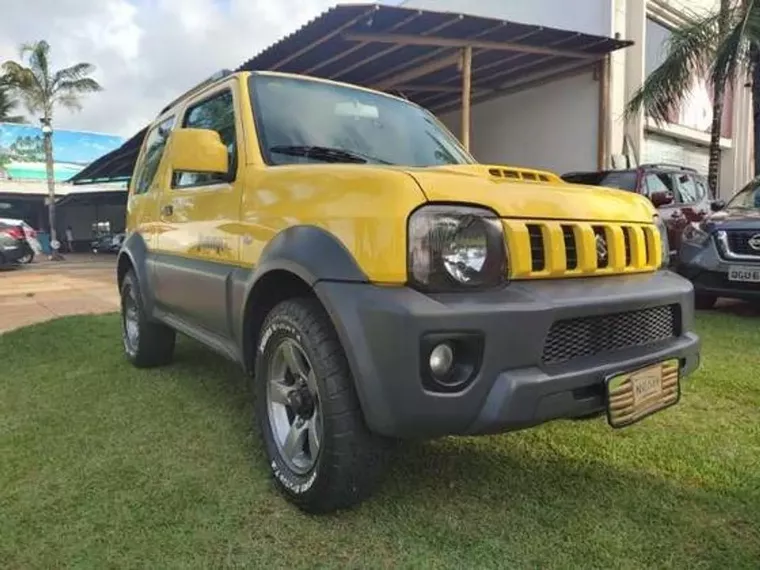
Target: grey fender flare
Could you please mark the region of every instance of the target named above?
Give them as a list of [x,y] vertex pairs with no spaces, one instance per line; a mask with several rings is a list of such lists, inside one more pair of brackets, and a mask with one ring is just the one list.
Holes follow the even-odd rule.
[[119,276],[124,263],[128,260],[131,266],[134,270],[138,281],[142,302],[148,314],[152,314],[154,304],[153,301],[153,296],[151,288],[152,282],[149,277],[148,256],[148,248],[142,235],[133,232],[124,241],[117,257],[117,286],[121,286]]
[[[238,320],[234,326],[242,355],[253,347],[245,346],[250,339],[250,331],[246,331],[246,319],[252,302],[256,295],[256,288],[266,276],[278,271],[284,271],[297,277],[309,286],[318,299],[320,294],[313,287],[320,281],[332,281],[368,283],[369,279],[359,266],[352,255],[336,236],[321,228],[314,226],[292,226],[280,232],[265,246],[256,266],[233,293],[233,305],[240,308],[232,313]],[[323,299],[319,298],[325,308],[329,311]],[[336,329],[341,329],[335,322]],[[347,339],[341,338],[342,343]]]

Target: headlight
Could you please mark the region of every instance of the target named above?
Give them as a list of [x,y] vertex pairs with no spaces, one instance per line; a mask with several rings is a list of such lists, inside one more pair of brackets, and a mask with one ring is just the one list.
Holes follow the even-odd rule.
[[493,288],[504,285],[507,278],[507,257],[502,225],[497,216],[491,210],[466,206],[433,205],[422,207],[411,215],[409,221],[409,239],[408,270],[411,282],[418,288],[428,291],[444,291]]
[[656,214],[654,217],[654,222],[658,229],[660,235],[662,262],[661,260],[661,268],[667,267],[670,263],[670,246],[669,244],[667,228],[664,222],[660,216]]
[[685,227],[682,234],[682,239],[684,242],[700,246],[704,245],[709,239],[710,235],[702,229],[701,224],[692,222]]

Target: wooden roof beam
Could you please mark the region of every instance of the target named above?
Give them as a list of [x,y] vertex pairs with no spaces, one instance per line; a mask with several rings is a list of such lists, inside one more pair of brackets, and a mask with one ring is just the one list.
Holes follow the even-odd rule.
[[431,36],[420,36],[395,34],[347,33],[342,36],[348,40],[369,43],[386,43],[400,45],[409,45],[460,48],[470,47],[476,49],[490,50],[511,51],[592,60],[599,59],[602,55],[569,50],[556,49],[548,47],[527,45],[509,42],[499,42],[480,40],[457,39]]

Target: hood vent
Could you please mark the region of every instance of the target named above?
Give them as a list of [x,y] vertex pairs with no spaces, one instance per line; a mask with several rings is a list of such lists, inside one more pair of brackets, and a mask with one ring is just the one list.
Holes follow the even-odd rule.
[[527,181],[532,182],[555,183],[564,183],[561,178],[549,172],[534,170],[518,168],[489,167],[488,171],[491,177],[499,179]]

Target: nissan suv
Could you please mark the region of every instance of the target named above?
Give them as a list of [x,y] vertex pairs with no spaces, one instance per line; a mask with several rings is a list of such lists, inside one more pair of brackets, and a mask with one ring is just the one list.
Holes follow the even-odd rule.
[[739,299],[760,303],[760,178],[756,178],[739,191],[722,209],[700,222],[690,224],[684,231],[679,259],[678,272],[691,280],[695,287],[696,308],[705,309],[712,308],[719,297]]

